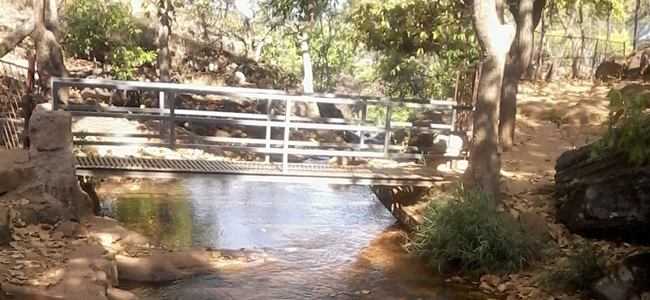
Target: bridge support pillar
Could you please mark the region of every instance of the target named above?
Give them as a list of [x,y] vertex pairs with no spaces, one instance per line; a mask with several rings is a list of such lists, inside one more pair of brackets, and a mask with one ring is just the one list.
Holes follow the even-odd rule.
[[29,134],[31,143],[29,152],[30,160],[35,166],[37,175],[43,184],[44,191],[67,207],[77,219],[93,215],[92,202],[79,186],[75,173],[75,167],[73,149],[72,118],[70,112],[58,111],[35,110],[31,118],[29,126]]

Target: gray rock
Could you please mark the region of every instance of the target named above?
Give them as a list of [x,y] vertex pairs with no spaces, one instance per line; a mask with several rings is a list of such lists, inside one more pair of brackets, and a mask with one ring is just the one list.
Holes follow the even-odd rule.
[[19,215],[21,220],[25,223],[26,227],[28,225],[37,225],[39,222],[39,217],[35,209],[31,207],[21,207],[19,211]]
[[634,289],[634,282],[630,271],[623,267],[618,270],[616,274],[606,277],[597,282],[594,287],[594,292],[597,298],[601,300],[628,300],[632,294],[632,290]]
[[650,182],[650,167],[646,166],[635,168],[627,166],[628,155],[618,154],[613,154],[605,158],[597,160],[589,159],[594,146],[593,144],[563,153],[557,160],[555,178],[555,192],[557,213],[556,217],[559,222],[565,225],[569,232],[586,238],[601,239],[618,242],[629,242],[641,245],[650,245],[650,194],[647,187]]
[[60,224],[56,227],[55,232],[61,232],[63,235],[63,237],[73,237],[77,231],[79,226],[79,223],[73,221],[65,220]]
[[29,134],[31,143],[36,146],[34,150],[41,151],[52,151],[72,148],[72,141],[71,126],[72,122],[70,113],[58,111],[36,111],[32,116],[30,120]]
[[2,194],[13,191],[20,186],[20,177],[18,173],[13,170],[9,169],[0,170],[0,194]]
[[0,207],[0,245],[6,245],[11,241],[10,218],[10,209],[7,207]]
[[111,287],[110,286],[107,290],[107,294],[108,300],[138,300],[138,297],[133,294],[130,292],[123,290]]
[[617,272],[600,280],[594,285],[593,289],[595,297],[600,300],[627,300],[634,296],[650,290],[650,253],[632,255],[625,259],[618,268]]
[[109,287],[114,287],[119,286],[119,282],[117,266],[115,259],[110,259],[110,256],[102,256],[102,259],[96,262],[94,262],[90,265],[93,270],[97,273],[103,274],[103,277]]

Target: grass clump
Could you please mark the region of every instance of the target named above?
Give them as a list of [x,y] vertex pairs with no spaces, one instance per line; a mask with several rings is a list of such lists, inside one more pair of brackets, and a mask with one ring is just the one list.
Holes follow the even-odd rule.
[[430,266],[442,272],[457,270],[479,276],[486,274],[510,274],[518,272],[535,261],[541,253],[539,245],[531,235],[525,232],[519,222],[509,214],[498,210],[492,197],[479,189],[468,190],[460,184],[452,193],[433,199],[424,213],[424,222],[407,244],[409,250],[414,251],[427,259]]
[[606,258],[603,252],[599,249],[595,249],[591,247],[587,247],[579,250],[572,250],[566,258],[564,264],[558,261],[556,265],[542,272],[537,279],[538,284],[543,288],[547,290],[555,290],[559,289],[568,290],[583,290],[590,287],[595,281],[600,279],[607,275],[606,266]]

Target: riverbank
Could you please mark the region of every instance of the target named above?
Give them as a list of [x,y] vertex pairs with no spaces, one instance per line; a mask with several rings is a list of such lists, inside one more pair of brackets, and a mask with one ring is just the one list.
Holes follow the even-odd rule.
[[[608,272],[615,273],[619,265],[626,257],[639,252],[648,252],[646,248],[633,245],[587,239],[571,233],[556,218],[556,203],[554,193],[555,160],[564,152],[599,139],[604,131],[601,123],[607,120],[609,100],[607,95],[611,87],[605,86],[594,87],[587,82],[573,82],[568,84],[521,84],[518,99],[518,111],[514,149],[502,154],[502,203],[499,209],[507,212],[548,248],[549,257],[520,274],[508,276],[487,275],[480,278],[477,284],[483,292],[511,299],[580,299],[590,299],[590,288],[580,291],[544,287],[542,278],[554,269],[570,267],[579,252],[588,249],[597,249],[601,251]],[[428,205],[428,201],[449,188],[442,188],[435,191],[427,191],[407,189],[396,189],[390,194],[387,188],[377,193],[381,201],[399,219],[413,229],[422,223],[422,216]],[[466,282],[474,280],[469,276],[456,276],[452,273],[449,280]]]
[[[134,295],[119,289],[120,281],[151,283],[169,282],[207,272],[213,272],[246,264],[250,260],[246,252],[238,252],[200,249],[173,251],[157,246],[149,239],[133,231],[125,229],[112,219],[85,215],[80,220],[45,191],[43,183],[34,179],[36,170],[28,152],[24,150],[2,150],[1,154],[0,175],[0,264],[1,290],[8,298],[26,300],[39,299],[137,299]],[[69,173],[70,177],[74,178],[74,173]]]

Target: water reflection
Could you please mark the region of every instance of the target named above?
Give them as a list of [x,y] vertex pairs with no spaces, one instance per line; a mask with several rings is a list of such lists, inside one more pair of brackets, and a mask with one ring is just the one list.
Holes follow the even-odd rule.
[[184,181],[168,187],[161,193],[161,187],[153,188],[159,193],[129,194],[118,195],[105,203],[105,213],[116,217],[128,227],[153,237],[168,246],[178,248],[197,246],[232,249],[246,248],[264,250],[272,260],[264,264],[245,269],[185,280],[163,288],[134,288],[134,292],[143,299],[337,299],[469,299],[469,290],[448,286],[423,266],[422,262],[402,252],[399,245],[404,232],[394,226],[394,219],[367,187],[353,186],[341,189],[323,184],[284,184],[261,182],[233,182],[222,180],[197,179]]

